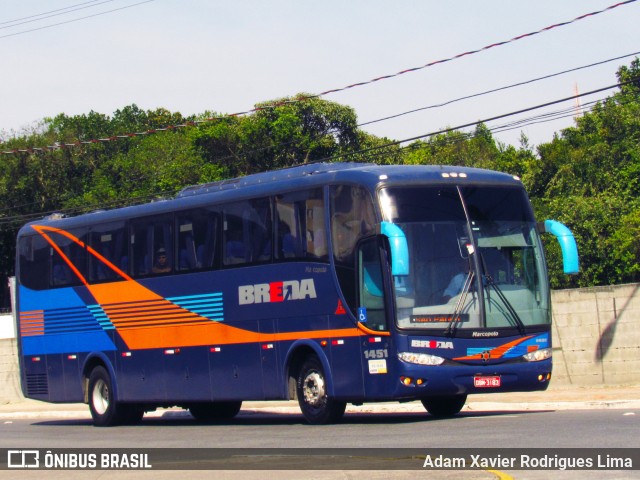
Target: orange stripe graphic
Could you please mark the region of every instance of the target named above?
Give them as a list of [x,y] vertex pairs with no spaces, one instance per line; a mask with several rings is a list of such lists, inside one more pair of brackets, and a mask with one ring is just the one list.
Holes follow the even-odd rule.
[[[508,350],[517,345],[534,337],[530,334],[529,336],[518,339],[499,346],[489,351],[490,357],[491,359],[501,358]],[[483,360],[482,354],[476,354],[474,355],[454,358],[453,360]]]
[[44,335],[44,310],[38,310],[36,311],[32,311],[20,312],[20,335],[23,337],[27,336]]

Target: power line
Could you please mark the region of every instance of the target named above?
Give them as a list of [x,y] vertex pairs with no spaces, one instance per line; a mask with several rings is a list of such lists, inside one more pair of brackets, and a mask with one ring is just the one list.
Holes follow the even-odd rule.
[[[94,5],[78,4],[83,6],[75,6],[78,8],[68,7],[26,17],[12,21],[0,23],[0,25],[4,25],[6,26],[1,26],[0,29],[6,29],[29,23],[37,22],[45,19],[67,14],[76,11],[95,7],[102,4],[111,2],[115,0],[104,0],[99,3],[95,3],[97,0],[90,2],[86,2]],[[12,25],[5,25],[6,23],[12,23]],[[33,18],[35,17],[41,17],[39,18]]]
[[[108,137],[83,141],[78,140],[72,143],[62,143],[41,147],[31,147],[24,149],[14,149],[6,151],[0,151],[0,154],[13,154],[21,152],[48,151],[68,147],[74,147],[86,144],[106,142],[122,138],[132,137],[151,134],[156,132],[174,129],[227,118],[241,116],[260,111],[317,98],[334,93],[392,78],[408,73],[413,72],[475,54],[496,47],[501,46],[573,23],[637,1],[638,0],[627,0],[610,6],[604,9],[582,15],[571,20],[548,26],[540,30],[516,36],[509,40],[494,43],[478,49],[462,53],[452,57],[431,62],[425,65],[404,70],[395,74],[382,76],[371,80],[350,85],[345,87],[333,89],[314,95],[303,95],[291,100],[285,100],[269,105],[262,105],[249,110],[215,117],[210,117],[200,121],[154,129],[143,132],[133,132],[122,135],[115,135]],[[127,8],[149,2],[154,0],[146,0],[139,3],[121,8]],[[91,16],[101,15],[111,11],[97,14]],[[48,28],[56,25],[51,25],[40,28]],[[24,32],[19,32],[11,35],[16,35]],[[76,21],[81,19],[71,20]]]
[[[509,123],[486,128],[493,133],[498,133],[541,123],[545,123],[575,116],[575,106],[563,109],[517,120]],[[433,137],[442,133],[456,133],[456,136],[442,138],[443,142],[438,141],[438,146],[447,145],[469,140],[476,136],[475,132],[465,132],[454,130],[453,132],[447,131],[434,132]],[[597,104],[607,100],[609,97],[599,99],[584,103],[583,106],[587,113],[591,112]],[[397,151],[420,148],[423,145],[415,141],[415,143],[400,147]],[[388,155],[389,152],[380,151],[369,154],[368,158]],[[630,102],[623,99],[617,99],[617,104],[626,104]],[[381,149],[390,145],[382,145]],[[483,122],[478,121],[476,125]]]
[[[498,133],[524,127],[530,125],[549,122],[568,117],[573,117],[575,114],[575,107],[570,107],[565,109],[529,117],[505,124],[499,125],[493,127],[487,126],[488,130],[493,133]],[[476,132],[471,131],[467,132],[456,130],[447,129],[436,132],[434,132],[429,136],[435,136],[447,133],[455,133],[455,136],[441,138],[438,142],[438,146],[449,145],[469,140],[476,136]],[[382,149],[397,145],[387,144],[378,147],[380,150],[376,152],[367,152],[367,158],[377,157],[390,154]],[[421,148],[423,144],[416,142],[408,145],[399,147],[398,152],[407,150]],[[587,108],[587,113],[599,102],[606,100],[606,97],[583,104]],[[483,122],[479,121],[469,126],[474,126]],[[355,152],[352,154],[357,154],[361,152]]]
[[[622,55],[604,60],[546,75],[532,79],[501,87],[461,97],[447,101],[416,109],[386,117],[357,124],[356,127],[360,127],[374,123],[383,121],[419,111],[424,110],[442,107],[457,102],[489,94],[551,78],[576,71],[597,66],[632,56],[640,54],[640,51]],[[295,142],[283,142],[276,145],[271,145],[240,153],[239,155],[246,158],[249,155],[288,145]],[[221,157],[215,160],[223,161],[235,158],[237,156],[229,155],[225,157]],[[322,133],[325,135],[333,133],[337,129],[330,129]],[[535,121],[537,122],[525,123],[524,126],[538,123],[545,123],[542,121]],[[491,131],[507,131],[513,128],[505,128],[502,130],[495,130],[490,128]],[[575,111],[572,106],[571,111]],[[565,118],[564,116],[557,119]],[[538,117],[533,118],[538,120]],[[596,103],[597,101],[591,102]]]
[[[50,28],[83,20],[89,18],[91,18],[126,9],[130,8],[154,1],[155,0],[145,0],[134,4],[121,7],[86,16],[73,19],[40,27],[22,31],[4,35],[0,36],[0,39],[19,35],[32,32]],[[635,0],[628,0],[631,1],[637,1]]]
[[515,111],[499,115],[436,131],[423,134],[405,139],[389,142],[383,145],[373,147],[356,152],[346,153],[328,157],[318,161],[325,161],[352,155],[366,153],[388,147],[400,145],[403,143],[411,142],[425,138],[458,130],[497,120],[543,108],[563,102],[575,100],[576,97],[582,97],[595,94],[635,82],[639,79],[635,78],[628,81],[619,83],[580,94],[552,101]]
[[[576,109],[574,105],[561,110],[557,110],[530,117],[525,118],[504,124],[495,126],[490,128],[490,131],[499,133],[536,124],[545,123],[575,116]],[[583,112],[589,113],[595,105],[606,99],[600,98],[600,99],[582,104]]]
[[385,117],[357,124],[360,127],[396,118],[421,111],[442,107],[458,102],[517,87],[552,78],[558,76],[588,68],[605,64],[610,62],[615,61],[632,56],[639,55],[640,51],[616,57],[605,60],[547,75],[524,81],[496,88],[477,93],[464,96],[443,102],[410,110]]
[[473,55],[497,47],[503,46],[530,37],[589,18],[628,4],[633,3],[638,0],[627,0],[610,6],[601,10],[581,15],[571,20],[557,23],[535,31],[519,35],[508,40],[498,42],[484,46],[484,47],[462,53],[451,57],[430,62],[422,66],[405,69],[394,74],[385,75],[366,81],[356,83],[343,87],[331,89],[315,95],[309,96],[309,98],[314,98],[329,95],[327,94],[335,93],[389,79],[428,68],[440,64],[446,63],[463,57]]
[[[542,104],[476,121],[457,126],[444,129],[397,141],[378,146],[347,153],[334,155],[317,160],[318,162],[325,161],[333,161],[348,156],[368,154],[368,158],[388,154],[382,150],[405,143],[425,138],[461,130],[469,127],[528,112],[575,99],[575,95]],[[117,199],[110,202],[92,206],[77,207],[64,210],[60,209],[52,211],[4,217],[0,217],[0,225],[11,224],[41,217],[44,215],[56,212],[61,212],[70,214],[93,210],[97,208],[102,208],[119,205],[131,204],[156,198],[160,195],[170,194],[173,192],[162,192],[158,194],[152,194],[131,199]],[[584,97],[636,82],[637,77],[628,81],[586,92],[577,96]],[[462,138],[471,138],[475,134],[461,132]],[[401,148],[418,148],[421,144],[415,143]],[[540,118],[550,114],[546,113],[532,119]],[[498,129],[510,126],[508,123],[506,126],[493,127]],[[573,107],[564,111],[573,111]],[[520,126],[514,126],[510,128],[520,128]],[[600,100],[591,102],[595,104]]]
[[58,12],[63,10],[67,10],[75,7],[88,4],[97,2],[99,0],[92,0],[85,2],[53,10],[44,12],[39,14],[30,15],[28,16],[6,21],[0,22],[0,26],[8,23],[13,23],[45,15],[52,13]]
[[[491,131],[501,132],[535,124],[544,123],[566,118],[575,117],[576,109],[574,105],[565,109],[547,113],[498,126],[490,128]],[[605,102],[612,97],[606,97],[581,104],[582,117],[586,113],[590,113],[597,105]],[[616,98],[616,104],[621,105],[625,105],[634,100],[629,100],[627,96],[620,96]]]

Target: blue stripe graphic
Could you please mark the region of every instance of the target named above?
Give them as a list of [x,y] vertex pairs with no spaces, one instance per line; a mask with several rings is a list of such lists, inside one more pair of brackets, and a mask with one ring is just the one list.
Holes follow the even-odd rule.
[[86,307],[91,311],[91,313],[95,319],[104,330],[111,330],[116,329],[100,305],[90,305]]
[[224,320],[224,306],[222,293],[216,291],[216,293],[171,297],[167,298],[167,300],[185,309],[211,320],[220,322]]

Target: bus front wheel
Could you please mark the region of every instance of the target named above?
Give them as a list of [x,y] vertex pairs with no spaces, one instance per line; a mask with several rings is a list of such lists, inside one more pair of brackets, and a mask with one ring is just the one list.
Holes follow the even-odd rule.
[[453,416],[460,412],[466,402],[467,395],[455,395],[451,396],[425,398],[421,400],[423,405],[428,412],[435,417],[448,417]]
[[300,408],[306,420],[311,424],[325,424],[334,423],[340,420],[344,414],[346,406],[346,402],[337,401],[329,397],[327,391],[326,377],[319,359],[315,356],[310,356],[304,362],[299,372],[297,380],[297,395]]

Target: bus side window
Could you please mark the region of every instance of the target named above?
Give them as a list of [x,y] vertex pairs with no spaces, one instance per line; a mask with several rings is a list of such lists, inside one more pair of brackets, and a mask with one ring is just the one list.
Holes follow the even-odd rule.
[[[86,279],[87,275],[87,262],[86,249],[77,243],[70,237],[61,233],[51,231],[47,236],[55,243],[59,251],[50,246],[51,271],[50,284],[51,287],[78,285],[83,282],[76,272]],[[86,229],[81,229],[77,230],[69,230],[69,235],[83,243],[87,241]]]
[[374,209],[371,197],[363,188],[349,185],[333,185],[330,190],[330,202],[331,236],[337,276],[343,295],[353,313],[356,312],[356,295],[355,246],[361,238],[370,235],[374,232],[375,218]]
[[177,270],[192,270],[199,268],[197,264],[197,258],[195,241],[194,236],[194,227],[193,220],[185,219],[180,219],[178,222],[178,257]]
[[89,255],[89,281],[96,282],[119,279],[120,275],[115,271],[113,266],[127,274],[127,267],[128,263],[127,254],[127,244],[124,221],[112,224],[100,225],[93,228],[89,236],[90,245],[95,252],[100,255],[104,259],[92,254]]
[[271,235],[272,229],[270,200],[267,198],[240,202],[223,207],[223,265],[230,265],[263,262],[271,260]]
[[276,197],[276,259],[302,259],[327,260],[327,247],[323,196],[322,189],[315,189],[310,191],[291,192]]
[[307,252],[308,256],[327,260],[327,247],[325,223],[325,213],[324,202],[321,195],[317,197],[308,199],[305,204],[306,212],[306,236]]
[[297,193],[277,196],[275,200],[276,222],[276,245],[275,254],[277,259],[293,259],[303,257],[303,247],[300,214],[296,201],[299,194]]
[[152,274],[162,274],[171,272],[174,264],[172,216],[161,216],[142,219],[133,223],[131,229],[131,262],[134,276],[142,276]]
[[42,290],[48,288],[50,273],[50,265],[49,261],[50,253],[50,247],[44,238],[39,235],[30,235],[21,237],[18,243],[19,265],[20,270],[19,283],[29,288],[35,290]]
[[331,187],[331,223],[333,246],[333,253],[336,261],[352,263],[355,246],[359,239],[372,233],[375,222],[374,208],[371,198],[365,190],[360,187],[345,185],[339,185]]
[[224,254],[223,261],[224,265],[232,265],[244,263],[247,261],[244,242],[244,238],[242,226],[243,224],[242,217],[231,211],[225,209],[224,213],[223,230],[223,244]]
[[216,236],[217,216],[216,212],[203,209],[197,209],[184,212],[180,212],[177,217],[178,249],[178,258],[177,269],[184,271],[204,269],[213,267],[214,255],[216,244]]

